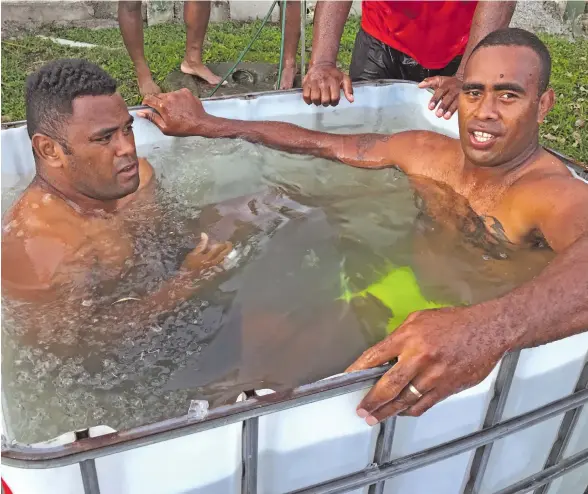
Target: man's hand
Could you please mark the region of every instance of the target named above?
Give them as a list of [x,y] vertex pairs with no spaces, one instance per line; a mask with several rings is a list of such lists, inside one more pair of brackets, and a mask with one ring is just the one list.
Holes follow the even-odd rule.
[[455,393],[480,383],[491,371],[506,351],[505,339],[492,328],[488,328],[488,321],[492,320],[492,315],[474,306],[465,308],[448,308],[422,311],[411,314],[403,324],[387,338],[366,351],[346,372],[356,371],[379,366],[398,358],[397,362],[376,384],[357,407],[357,413],[370,425],[374,425],[386,418],[397,414],[419,416],[438,402]]
[[432,88],[435,92],[429,103],[429,109],[434,111],[437,107],[436,116],[440,118],[450,119],[453,114],[457,109],[458,102],[458,98],[462,85],[462,81],[456,77],[436,76],[424,79],[419,85],[420,88]]
[[190,252],[183,261],[181,268],[182,272],[198,275],[220,264],[232,250],[232,244],[229,242],[209,245],[209,239],[207,235],[202,232],[201,240],[195,249]]
[[342,88],[347,101],[354,102],[352,83],[350,77],[339,70],[334,63],[318,63],[311,66],[303,81],[303,99],[309,105],[312,103],[316,105],[330,106],[337,106],[340,99],[340,92]]
[[165,135],[182,137],[194,135],[209,137],[212,131],[214,118],[206,113],[201,102],[188,89],[184,88],[175,92],[146,96],[142,103],[156,111],[142,110],[137,112],[138,116],[148,119],[158,127]]

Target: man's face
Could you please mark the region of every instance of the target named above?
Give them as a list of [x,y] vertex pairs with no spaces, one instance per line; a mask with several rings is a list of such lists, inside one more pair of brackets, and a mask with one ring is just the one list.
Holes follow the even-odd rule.
[[466,67],[462,92],[459,97],[458,113],[461,144],[465,155],[470,162],[478,166],[491,167],[517,161],[518,157],[523,156],[537,145],[539,125],[553,104],[553,94],[551,90],[539,95],[540,59],[531,48],[515,46],[493,46],[478,49],[469,60]]
[[136,191],[139,185],[139,170],[132,126],[133,121],[121,96],[116,93],[109,96],[84,96],[75,99],[73,103],[73,115],[69,118],[65,132],[65,138],[69,151],[65,156],[64,170],[72,187],[90,198],[105,201],[119,199]]

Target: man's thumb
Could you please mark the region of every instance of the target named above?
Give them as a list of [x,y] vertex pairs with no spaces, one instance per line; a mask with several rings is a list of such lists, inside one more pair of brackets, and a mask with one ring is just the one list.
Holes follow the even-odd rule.
[[351,80],[349,76],[348,75],[344,75],[343,82],[343,88],[344,94],[347,100],[351,103],[354,101],[353,88]]

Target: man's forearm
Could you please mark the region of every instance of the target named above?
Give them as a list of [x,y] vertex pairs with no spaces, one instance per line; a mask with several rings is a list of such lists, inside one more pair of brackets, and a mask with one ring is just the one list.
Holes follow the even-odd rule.
[[504,337],[507,350],[519,349],[533,347],[564,338],[588,330],[588,235],[584,235],[559,255],[534,279],[498,299],[482,304],[483,308],[495,320],[496,338]]
[[[260,122],[236,120],[212,117],[210,123],[210,130],[205,137],[216,138],[223,138],[242,139],[257,144],[261,144],[267,147],[295,154],[311,155],[328,159],[338,159],[347,136],[320,132],[306,129],[302,127],[287,123],[274,121],[264,121]],[[197,129],[193,135],[201,135]]]
[[323,0],[319,0],[316,5],[314,20],[314,29],[311,59],[310,64],[327,63],[335,64],[337,59],[342,33],[352,5],[352,1]]
[[508,27],[516,6],[517,1],[480,1],[477,6],[472,23],[469,36],[469,40],[456,75],[458,78],[462,79],[467,61],[472,51],[475,47],[486,35],[495,30]]
[[241,139],[293,154],[309,155],[340,162],[355,167],[376,169],[397,166],[407,173],[411,173],[404,162],[409,160],[400,158],[406,154],[404,151],[419,143],[419,137],[423,132],[403,132],[393,135],[375,134],[371,133],[346,135],[347,134],[334,134],[310,130],[288,123],[272,121],[253,122],[212,117],[208,117],[207,131],[203,134],[197,123],[192,135],[204,135],[210,138],[226,138]]

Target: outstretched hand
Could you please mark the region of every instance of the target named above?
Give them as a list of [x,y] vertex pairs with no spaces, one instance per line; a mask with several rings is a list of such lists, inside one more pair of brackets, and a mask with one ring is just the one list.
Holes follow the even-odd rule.
[[492,370],[506,351],[504,340],[488,323],[492,316],[477,306],[463,308],[447,308],[421,311],[411,314],[401,326],[385,339],[363,353],[361,357],[348,368],[347,373],[379,366],[397,359],[397,363],[383,375],[358,406],[356,413],[370,425],[374,425],[386,418],[397,414],[419,416],[435,404],[453,394],[480,383]]
[[165,135],[183,137],[197,135],[207,137],[210,132],[212,122],[214,118],[206,113],[200,100],[193,95],[188,89],[184,88],[178,91],[146,96],[142,103],[152,109],[140,110],[136,113],[141,117],[153,122]]
[[423,80],[419,85],[420,88],[430,88],[434,90],[434,94],[429,103],[429,109],[433,111],[437,108],[436,112],[436,116],[440,118],[450,119],[457,109],[458,101],[458,97],[461,90],[462,84],[461,80],[456,77],[434,76]]

